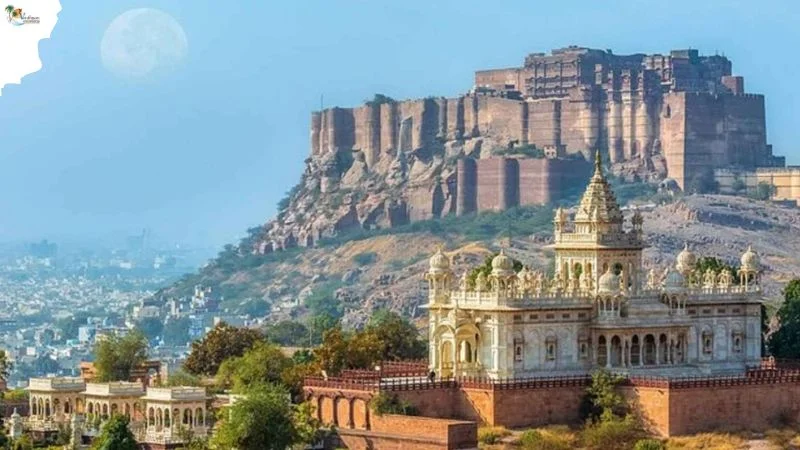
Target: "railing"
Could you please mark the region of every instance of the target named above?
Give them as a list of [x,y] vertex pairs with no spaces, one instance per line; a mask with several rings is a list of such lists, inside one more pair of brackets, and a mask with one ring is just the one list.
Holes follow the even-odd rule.
[[418,360],[390,361],[385,361],[380,364],[380,371],[383,376],[427,376],[428,372],[428,362],[425,358]]

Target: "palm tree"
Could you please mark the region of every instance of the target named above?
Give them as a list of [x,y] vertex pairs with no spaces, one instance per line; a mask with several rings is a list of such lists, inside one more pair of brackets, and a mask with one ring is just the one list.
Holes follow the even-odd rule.
[[7,14],[10,21],[12,13],[15,9],[13,5],[8,5],[5,7],[5,11]]

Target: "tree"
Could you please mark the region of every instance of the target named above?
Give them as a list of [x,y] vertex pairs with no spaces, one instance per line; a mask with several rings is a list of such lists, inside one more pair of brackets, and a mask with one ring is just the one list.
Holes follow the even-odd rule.
[[776,193],[776,187],[772,184],[766,181],[762,181],[758,183],[758,184],[754,193],[753,194],[753,198],[760,200],[768,200],[772,198]]
[[258,331],[251,329],[234,327],[223,322],[221,322],[201,340],[193,342],[191,352],[184,364],[185,370],[196,375],[215,375],[219,369],[220,365],[228,358],[241,356],[256,343],[265,339]]
[[784,289],[784,301],[776,313],[781,327],[771,335],[768,341],[768,346],[771,355],[780,358],[796,358],[800,357],[800,279],[793,279],[788,283]]
[[321,369],[332,375],[338,374],[343,369],[370,369],[381,360],[384,346],[374,332],[366,331],[351,333],[344,332],[340,327],[336,327],[324,333],[323,342],[315,351],[315,357],[318,361]]
[[252,387],[243,399],[237,401],[223,417],[221,424],[211,440],[212,447],[217,448],[245,450],[284,450],[296,444],[311,443],[315,436],[316,425],[310,417],[309,408],[296,408],[291,405],[288,391],[283,387],[271,384]]
[[12,368],[12,363],[9,361],[8,356],[5,350],[0,349],[0,380],[4,381],[4,382],[8,380],[9,375]]
[[280,348],[270,343],[263,341],[259,341],[240,357],[233,357],[226,360],[221,365],[217,374],[218,384],[225,386],[232,386],[235,392],[242,393],[250,386],[261,384],[280,383],[283,372],[292,365],[292,360],[281,352]]
[[309,335],[309,331],[307,327],[301,323],[293,321],[285,320],[269,326],[265,329],[265,334],[268,340],[282,346],[300,346],[308,343]]
[[90,316],[88,312],[82,311],[78,311],[72,316],[60,319],[56,322],[56,327],[61,330],[61,334],[64,339],[73,339],[78,337],[79,327],[87,324],[87,320]]
[[739,268],[735,266],[728,264],[716,257],[700,257],[695,265],[695,270],[704,275],[709,268],[716,274],[719,275],[722,271],[727,269],[733,276],[733,284],[739,284],[739,279],[736,275],[738,274]]
[[709,170],[704,170],[695,174],[689,179],[685,190],[689,193],[704,194],[708,194],[716,192],[718,189],[718,184],[714,176],[713,171]]
[[94,366],[97,372],[97,377],[100,382],[117,381],[128,381],[134,368],[145,362],[147,353],[148,343],[147,338],[137,329],[123,336],[113,335],[98,340],[94,347],[95,359]]
[[598,370],[592,374],[592,382],[586,390],[586,396],[582,407],[586,416],[594,421],[600,420],[607,421],[620,414],[624,408],[625,403],[623,398],[616,390],[616,386],[623,380],[622,376],[611,373],[604,370]]
[[162,333],[163,341],[167,345],[175,346],[178,345],[184,345],[190,341],[189,331],[191,326],[191,320],[187,317],[181,317],[179,318],[174,318],[168,321],[165,325]]
[[165,384],[167,386],[200,386],[201,382],[200,378],[196,376],[181,370],[176,371],[176,372],[169,374]]
[[[492,262],[495,257],[498,256],[498,252],[488,256],[484,260],[483,265],[473,268],[468,275],[468,284],[473,287],[477,276],[481,273],[488,277],[492,271]],[[513,263],[513,269],[517,272],[521,270],[523,266],[521,262],[515,259],[512,259]]]
[[164,328],[164,324],[162,320],[158,318],[152,317],[147,317],[142,319],[137,323],[136,328],[142,332],[150,341],[156,340],[161,334]]
[[134,436],[128,427],[129,423],[129,419],[123,415],[113,415],[103,427],[101,433],[94,441],[92,447],[93,450],[138,450],[138,445]]
[[426,356],[427,349],[424,341],[419,339],[419,331],[413,324],[396,313],[386,310],[380,310],[375,313],[368,324],[366,331],[374,333],[382,345],[381,358],[385,360],[419,359]]

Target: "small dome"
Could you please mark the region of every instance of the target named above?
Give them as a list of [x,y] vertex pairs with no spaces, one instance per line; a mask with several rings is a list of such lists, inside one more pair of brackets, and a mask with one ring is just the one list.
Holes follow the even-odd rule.
[[759,271],[760,267],[760,259],[757,253],[753,251],[750,245],[747,250],[741,257],[741,269],[744,270],[755,272]]
[[697,260],[696,256],[689,250],[687,242],[682,250],[678,255],[676,259],[677,264],[676,265],[677,270],[683,274],[691,272],[695,265]]
[[598,293],[617,293],[620,289],[620,280],[619,276],[613,273],[610,266],[603,275],[599,278],[598,285]]
[[493,258],[492,263],[492,274],[506,274],[514,272],[514,263],[512,259],[506,255],[502,248],[499,254]]
[[449,258],[445,255],[441,247],[440,247],[434,255],[429,259],[429,263],[430,271],[435,272],[439,272],[446,271],[450,269],[450,262]]
[[664,281],[664,287],[666,291],[671,293],[681,291],[686,288],[686,279],[681,273],[674,269],[669,269]]

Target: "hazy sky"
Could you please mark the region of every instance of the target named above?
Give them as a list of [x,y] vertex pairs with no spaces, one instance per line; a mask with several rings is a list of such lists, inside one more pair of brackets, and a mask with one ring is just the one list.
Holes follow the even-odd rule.
[[[234,240],[248,227],[265,221],[275,213],[275,204],[299,178],[308,152],[310,111],[319,107],[321,93],[326,106],[357,104],[378,91],[397,98],[460,94],[470,88],[475,69],[520,65],[526,53],[574,44],[612,50],[617,53],[658,52],[693,46],[705,53],[723,53],[732,59],[735,74],[745,75],[747,91],[766,94],[769,142],[792,163],[800,163],[795,137],[800,109],[799,72],[800,6],[797,2],[707,1],[672,1],[584,2],[523,0],[515,2],[335,0],[311,1],[92,1],[62,0],[63,8],[51,40],[39,44],[44,69],[24,79],[22,85],[5,87],[0,105],[0,240],[104,236],[116,233],[134,233],[147,226],[163,237],[197,244],[218,245]],[[159,8],[182,24],[189,42],[186,62],[169,77],[135,83],[122,80],[102,68],[99,45],[107,25],[124,10],[145,7]]]

